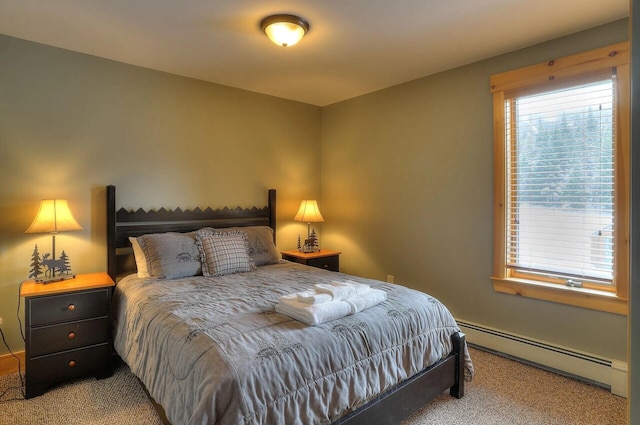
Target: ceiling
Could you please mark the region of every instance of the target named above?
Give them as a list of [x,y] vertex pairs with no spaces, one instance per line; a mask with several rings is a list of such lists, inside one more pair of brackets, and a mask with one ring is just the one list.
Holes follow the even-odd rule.
[[[15,37],[140,66],[320,106],[326,105],[606,23],[629,16],[629,0],[288,0],[278,1],[254,0],[0,0],[0,33]],[[293,13],[309,20],[310,30],[300,43],[287,49],[271,43],[260,30],[259,23],[263,17],[276,13]]]

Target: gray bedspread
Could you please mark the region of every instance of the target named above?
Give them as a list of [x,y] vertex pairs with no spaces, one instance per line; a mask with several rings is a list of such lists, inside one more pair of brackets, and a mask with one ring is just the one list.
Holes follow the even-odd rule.
[[[447,308],[433,297],[401,286],[335,273],[287,262],[259,267],[256,271],[213,278],[195,277],[167,280],[140,279],[132,275],[119,282],[114,293],[115,350],[146,386],[153,398],[162,405],[171,424],[329,424],[445,356],[452,350],[451,335],[459,329]],[[314,284],[349,278],[387,292],[387,301],[357,314],[311,327],[275,312],[274,308],[279,296],[308,289]],[[474,371],[467,352],[465,365],[469,377]]]

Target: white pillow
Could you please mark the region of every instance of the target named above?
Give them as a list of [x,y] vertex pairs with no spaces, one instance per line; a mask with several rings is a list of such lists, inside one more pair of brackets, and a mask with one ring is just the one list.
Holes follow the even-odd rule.
[[129,241],[130,241],[133,249],[134,255],[135,260],[137,268],[137,276],[140,278],[146,278],[150,277],[147,266],[147,260],[137,240],[137,238],[133,237],[129,237]]

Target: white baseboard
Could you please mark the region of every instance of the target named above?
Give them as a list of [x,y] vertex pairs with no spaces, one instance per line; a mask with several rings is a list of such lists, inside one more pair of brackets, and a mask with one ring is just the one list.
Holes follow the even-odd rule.
[[615,359],[610,359],[542,341],[529,338],[463,320],[456,320],[469,343],[501,353],[557,371],[561,373],[591,381],[611,389],[611,393],[627,398],[627,384],[628,366],[627,362]]

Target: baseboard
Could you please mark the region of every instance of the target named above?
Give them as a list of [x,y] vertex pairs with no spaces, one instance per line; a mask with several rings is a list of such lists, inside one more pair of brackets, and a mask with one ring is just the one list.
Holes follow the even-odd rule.
[[[11,374],[18,372],[18,361],[12,354],[0,355],[0,376]],[[23,373],[25,369],[25,351],[21,351],[14,353],[20,360],[20,368]]]
[[570,376],[585,380],[610,389],[612,393],[627,398],[627,384],[628,366],[626,362],[595,355],[510,333],[463,320],[457,320],[459,326],[465,335],[468,343],[500,353]]

